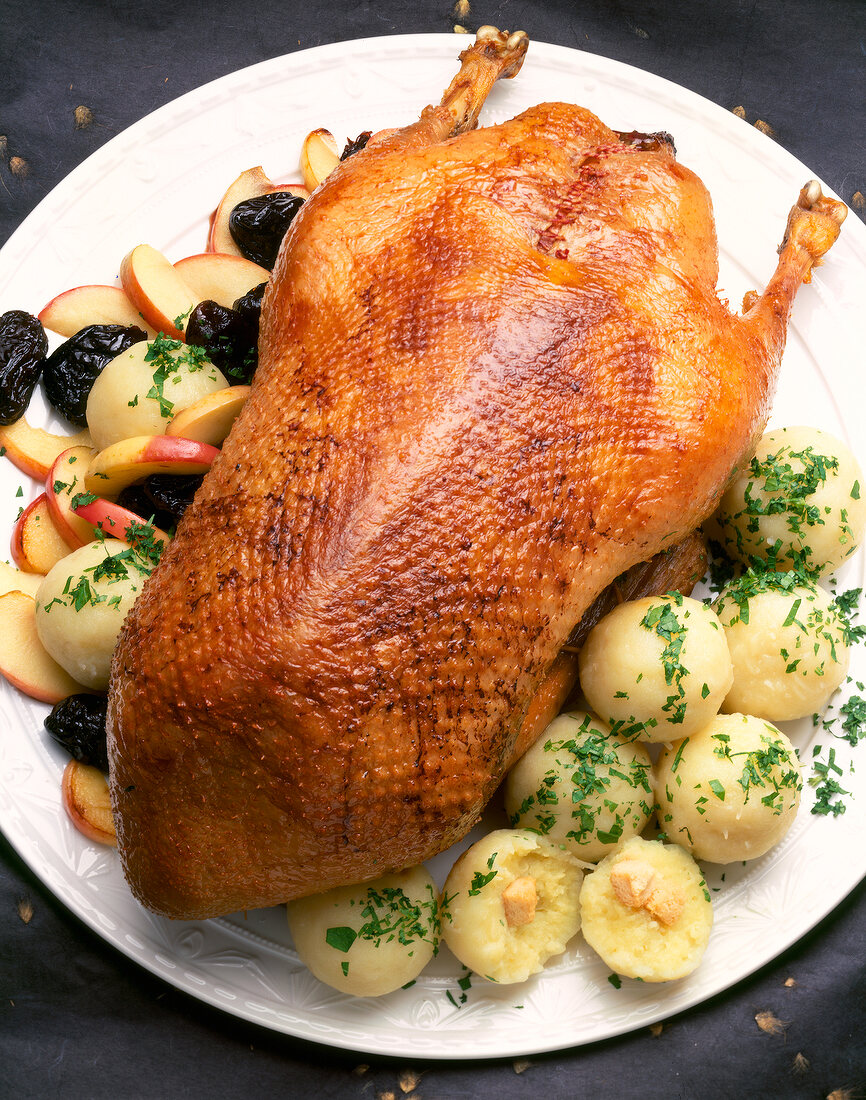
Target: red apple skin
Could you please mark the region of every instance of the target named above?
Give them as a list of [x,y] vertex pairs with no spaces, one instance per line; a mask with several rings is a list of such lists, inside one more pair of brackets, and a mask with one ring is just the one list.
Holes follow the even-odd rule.
[[[93,526],[103,531],[106,536],[127,539],[126,531],[131,524],[146,525],[147,520],[114,502],[102,497],[88,504],[79,506],[76,510],[76,514]],[[171,536],[154,525],[153,530],[155,540],[163,541],[166,546]]]
[[72,551],[73,547],[69,546],[53,522],[47,500],[47,495],[43,493],[24,509],[13,528],[10,550],[13,561],[23,572],[44,575],[58,561]]
[[140,244],[131,250],[121,261],[120,276],[124,291],[135,309],[139,311],[148,323],[158,330],[175,339],[184,340],[184,329],[174,323],[177,318],[188,315],[197,303],[193,301],[193,296],[172,264],[160,252],[145,244]]
[[62,801],[66,811],[76,828],[89,839],[104,845],[116,846],[117,842],[111,808],[108,784],[105,776],[98,769],[72,759],[65,768],[62,781]]
[[122,288],[109,285],[89,284],[71,288],[54,297],[37,316],[43,326],[67,338],[74,335],[83,328],[93,324],[107,324],[136,325],[145,330],[150,338],[156,335],[155,331],[144,319],[129,300]]
[[37,632],[35,615],[36,601],[34,597],[21,591],[9,591],[0,597],[0,674],[22,693],[40,702],[55,704],[68,696],[86,690],[52,659],[43,646]]
[[[46,479],[46,497],[50,513],[56,527],[65,541],[74,549],[82,546],[93,540],[93,532],[89,525],[80,521],[70,507],[72,494],[62,491],[58,494],[53,487],[57,484],[71,484],[70,478],[75,479],[77,492],[85,491],[84,479],[89,462],[96,452],[92,447],[74,447],[65,451],[57,458]],[[69,462],[74,457],[75,463]]]
[[112,444],[94,457],[86,473],[85,482],[87,490],[98,495],[115,496],[125,487],[156,473],[194,474],[206,472],[220,452],[216,447],[194,440],[176,436],[157,435],[134,437]]
[[31,426],[24,417],[10,425],[0,426],[0,447],[3,453],[20,471],[43,482],[59,454],[73,446],[90,446],[92,442],[88,431],[84,430],[73,436],[59,436]]

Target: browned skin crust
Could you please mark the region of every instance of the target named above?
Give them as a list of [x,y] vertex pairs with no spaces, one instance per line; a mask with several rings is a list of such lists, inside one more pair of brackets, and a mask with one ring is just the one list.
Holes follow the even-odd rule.
[[838,231],[836,205],[824,199],[792,220],[777,276],[746,318],[733,317],[716,298],[716,243],[708,193],[664,143],[647,151],[626,143],[586,110],[565,104],[541,104],[506,124],[446,137],[473,121],[472,89],[456,82],[461,103],[426,109],[419,123],[345,161],[304,207],[287,238],[263,308],[260,367],[250,400],[158,569],[130,614],[115,658],[109,718],[112,792],[124,869],[135,894],[156,912],[191,919],[270,904],[420,862],[467,832],[499,781],[534,693],[584,611],[615,576],[687,536],[711,511],[724,485],[765,424],[793,293]]

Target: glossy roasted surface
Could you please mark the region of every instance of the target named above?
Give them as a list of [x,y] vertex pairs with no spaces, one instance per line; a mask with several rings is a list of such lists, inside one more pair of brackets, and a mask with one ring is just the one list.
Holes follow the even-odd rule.
[[580,107],[546,103],[503,125],[448,138],[466,116],[466,83],[456,82],[440,108],[427,109],[419,123],[345,161],[300,212],[286,241],[264,304],[259,370],[249,402],[126,627],[115,663],[110,717],[113,795],[124,867],[133,890],[149,907],[172,916],[198,917],[274,903],[418,862],[451,844],[470,828],[497,784],[533,695],[577,622],[601,590],[626,569],[682,539],[708,515],[726,480],[766,422],[792,294],[838,231],[835,205],[820,198],[813,213],[797,207],[780,264],[766,294],[744,319],[730,314],[715,296],[716,242],[708,193],[664,142],[629,144]]

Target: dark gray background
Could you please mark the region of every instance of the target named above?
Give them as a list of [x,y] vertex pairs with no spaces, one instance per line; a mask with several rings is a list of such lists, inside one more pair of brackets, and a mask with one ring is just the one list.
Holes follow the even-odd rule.
[[[582,1049],[537,1058],[519,1075],[510,1060],[475,1064],[412,1064],[342,1053],[286,1038],[223,1015],[164,985],[105,945],[57,903],[0,837],[0,1097],[228,1097],[252,1092],[278,1097],[401,1097],[400,1072],[410,1068],[423,1074],[412,1095],[420,1097],[603,1097],[820,1098],[841,1087],[866,1095],[866,883],[803,941],[735,989],[667,1023],[658,1038],[647,1030]],[[0,132],[9,143],[0,153],[0,243],[50,189],[85,157],[126,126],[191,88],[256,61],[322,43],[381,34],[449,31],[455,22],[451,2],[421,0],[410,8],[394,0],[282,4],[229,0],[196,5],[170,0],[129,3],[0,2]],[[859,0],[786,0],[646,3],[588,0],[582,3],[474,0],[467,27],[488,23],[527,30],[533,38],[602,54],[665,76],[730,109],[742,105],[749,122],[764,120],[781,143],[847,200],[866,189],[866,8]],[[788,1024],[780,1035],[763,1033],[753,1018],[766,1010]],[[76,131],[72,111],[81,103],[93,110],[93,124]],[[27,161],[26,177],[9,173],[9,157]],[[33,904],[29,924],[17,912],[22,898]],[[796,1073],[797,1054],[809,1067]]]

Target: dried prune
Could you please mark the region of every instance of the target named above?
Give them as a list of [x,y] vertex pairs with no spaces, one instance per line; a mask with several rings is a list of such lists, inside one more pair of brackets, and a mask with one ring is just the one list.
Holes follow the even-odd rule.
[[55,740],[69,752],[74,759],[108,772],[106,736],[107,695],[82,694],[71,695],[55,705],[43,723]]
[[176,521],[180,519],[192,501],[195,494],[202,482],[204,475],[163,475],[153,474],[144,481],[144,490],[156,507],[169,512]]
[[43,370],[48,344],[43,327],[37,318],[22,310],[8,311],[0,317],[0,424],[7,425],[17,421],[27,409],[34,389]]
[[88,397],[97,377],[111,360],[133,345],[147,338],[145,331],[137,327],[107,324],[86,326],[59,346],[46,360],[43,377],[45,392],[49,401],[59,412],[76,425],[86,426],[86,409]]
[[245,200],[232,209],[229,219],[229,229],[233,239],[244,256],[269,270],[273,269],[284,235],[303,204],[303,199],[290,193],[277,191]]
[[340,158],[342,162],[365,147],[370,139],[372,131],[369,130],[361,132],[355,139],[348,139]]
[[258,332],[263,297],[268,284],[267,282],[262,282],[239,298],[233,304],[233,309],[249,322],[257,336]]
[[204,348],[211,362],[237,383],[249,383],[257,364],[258,324],[240,313],[211,300],[198,303],[189,318],[186,331],[187,342]]
[[124,488],[117,497],[117,503],[144,520],[152,521],[155,526],[166,531],[175,525],[177,517],[172,513],[157,506],[153,500],[148,494],[143,484],[134,484]]

